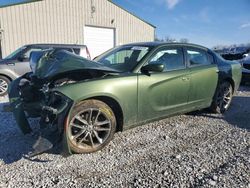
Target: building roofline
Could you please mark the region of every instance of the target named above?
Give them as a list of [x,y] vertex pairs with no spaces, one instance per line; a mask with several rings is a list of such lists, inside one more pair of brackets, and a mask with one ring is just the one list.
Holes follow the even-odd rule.
[[153,27],[154,28],[156,28],[156,26],[143,19],[139,17],[133,13],[127,10],[116,3],[111,0],[108,0],[109,2],[120,8],[130,14],[142,21],[147,24]]
[[[130,14],[142,21],[147,24],[153,27],[154,28],[155,28],[157,27],[147,21],[139,17],[133,13],[127,10],[111,0],[108,0],[108,2],[109,2],[120,8]],[[44,1],[42,0],[28,0],[26,1],[17,3],[6,5],[0,6],[0,8],[2,8],[18,5],[30,3],[33,3],[41,1]]]
[[27,0],[27,1],[16,3],[3,5],[2,7],[0,4],[0,8],[4,8],[13,6],[25,4],[30,3],[39,2],[40,1],[44,1],[42,0]]

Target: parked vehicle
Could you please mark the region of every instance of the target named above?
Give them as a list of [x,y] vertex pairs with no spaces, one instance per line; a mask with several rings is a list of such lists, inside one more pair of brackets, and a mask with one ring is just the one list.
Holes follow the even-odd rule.
[[12,109],[18,125],[24,134],[31,132],[31,128],[27,120],[28,117],[40,117],[40,122],[42,138],[53,145],[57,143],[58,139],[63,138],[64,146],[69,153],[88,153],[98,151],[110,142],[115,132],[125,130],[135,126],[174,115],[210,107],[213,112],[223,113],[229,108],[234,92],[238,89],[241,78],[241,65],[237,62],[225,60],[207,48],[193,44],[149,42],[130,44],[117,47],[101,55],[94,61],[88,60],[64,51],[52,52],[33,52],[31,56],[31,67],[34,67],[33,72],[26,74],[14,81],[10,88],[9,95]]
[[63,49],[68,51],[86,58],[90,59],[90,55],[88,51],[87,46],[83,45],[79,45],[57,44],[29,44],[31,45],[26,45],[18,49],[2,60],[0,60],[0,96],[3,96],[7,94],[8,87],[11,81],[21,76],[26,73],[31,71],[29,61],[29,57],[31,52],[34,51],[38,51],[51,48],[59,50],[59,49]]
[[250,82],[250,56],[249,54],[245,54],[243,59],[241,60],[240,61],[242,65],[243,69],[242,67],[242,81],[241,79],[242,84],[245,84],[246,82]]
[[219,50],[213,50],[216,52],[220,54],[224,59],[229,60],[239,60],[243,58],[244,56],[244,54],[246,54],[250,52],[250,47],[245,47],[241,46],[243,47],[237,47],[227,48]]

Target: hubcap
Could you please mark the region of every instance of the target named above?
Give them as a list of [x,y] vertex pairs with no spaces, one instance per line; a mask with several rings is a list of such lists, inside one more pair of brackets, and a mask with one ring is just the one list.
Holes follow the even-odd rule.
[[223,113],[229,106],[231,101],[231,95],[232,95],[230,87],[229,87],[225,85],[225,86],[222,87],[219,92],[218,97],[217,103]]
[[5,80],[1,79],[0,80],[0,94],[4,94],[8,89],[8,84]]
[[89,108],[91,109],[84,110],[75,115],[70,122],[69,127],[69,138],[73,144],[82,149],[95,148],[99,146],[105,142],[110,134],[111,130],[111,123],[110,121],[104,113],[99,109],[93,108]]

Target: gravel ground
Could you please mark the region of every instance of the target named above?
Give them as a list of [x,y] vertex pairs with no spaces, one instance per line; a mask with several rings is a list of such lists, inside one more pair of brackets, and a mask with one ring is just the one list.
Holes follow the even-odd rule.
[[[126,131],[122,133],[117,133],[111,143],[101,151],[92,154],[82,155],[73,155],[66,158],[61,156],[58,149],[40,155],[33,158],[27,157],[37,136],[37,132],[25,136],[21,134],[16,125],[11,114],[0,112],[0,184],[0,188],[5,187],[221,187],[250,188],[250,87],[241,87],[234,98],[230,110],[223,115],[213,114],[204,111],[174,117],[155,122]],[[0,110],[7,99],[1,99]],[[33,121],[33,127],[37,127],[37,121]]]

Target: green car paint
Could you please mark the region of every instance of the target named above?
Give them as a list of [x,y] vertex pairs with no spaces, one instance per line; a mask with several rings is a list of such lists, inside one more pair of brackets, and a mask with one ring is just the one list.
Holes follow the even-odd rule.
[[[129,76],[118,76],[120,77],[114,76],[114,77],[97,80],[93,80],[91,81],[78,83],[67,85],[54,89],[56,91],[70,98],[76,104],[84,100],[97,97],[108,97],[114,99],[120,105],[123,112],[124,117],[123,121],[127,123],[126,125],[129,126],[135,124],[137,121],[137,113],[138,109],[137,104],[137,79],[138,79],[136,74],[133,74]],[[124,100],[124,98],[131,99],[128,101]]]
[[[24,133],[28,133],[30,129],[24,112],[32,111],[32,105],[27,104],[40,102],[41,110],[36,110],[32,117],[42,117],[44,124],[53,124],[46,120],[52,118],[54,123],[63,130],[67,122],[75,105],[87,99],[98,99],[104,102],[110,100],[118,104],[121,111],[120,117],[115,118],[121,118],[121,130],[125,130],[134,126],[173,115],[209,107],[212,102],[220,84],[224,81],[230,82],[235,92],[238,89],[241,78],[241,65],[237,62],[225,61],[209,49],[196,45],[191,44],[169,43],[156,43],[139,43],[124,45],[113,49],[100,56],[96,59],[98,63],[63,52],[54,53],[50,51],[31,56],[31,64],[36,67],[37,72],[27,74],[13,82],[9,91],[10,101],[13,108],[17,106],[16,101],[22,102],[21,106],[18,110],[14,110],[14,115],[19,126]],[[153,58],[158,58],[157,61],[164,55],[157,57],[158,52],[167,54],[171,52],[173,57],[177,57],[178,53],[182,54],[183,62],[183,67],[170,70],[167,69],[161,72],[155,71],[142,72],[142,68],[149,64],[154,64]],[[25,95],[19,95],[20,90],[13,85],[18,85],[21,79],[28,79],[28,89],[22,89],[26,92],[29,88],[31,93],[34,91],[40,91],[42,97],[35,101],[24,102]],[[192,65],[190,58],[196,58],[196,53],[201,51],[207,58],[208,64]],[[56,80],[70,77],[75,81],[67,83],[65,80],[63,84],[55,84]],[[56,95],[60,98],[59,102],[55,105],[51,99]],[[190,55],[187,49],[193,49],[198,51]],[[116,55],[124,49],[129,50],[125,52],[127,53]],[[129,54],[133,64],[126,59]],[[123,58],[124,60],[124,66],[120,62]],[[118,53],[111,56],[112,53]]]

